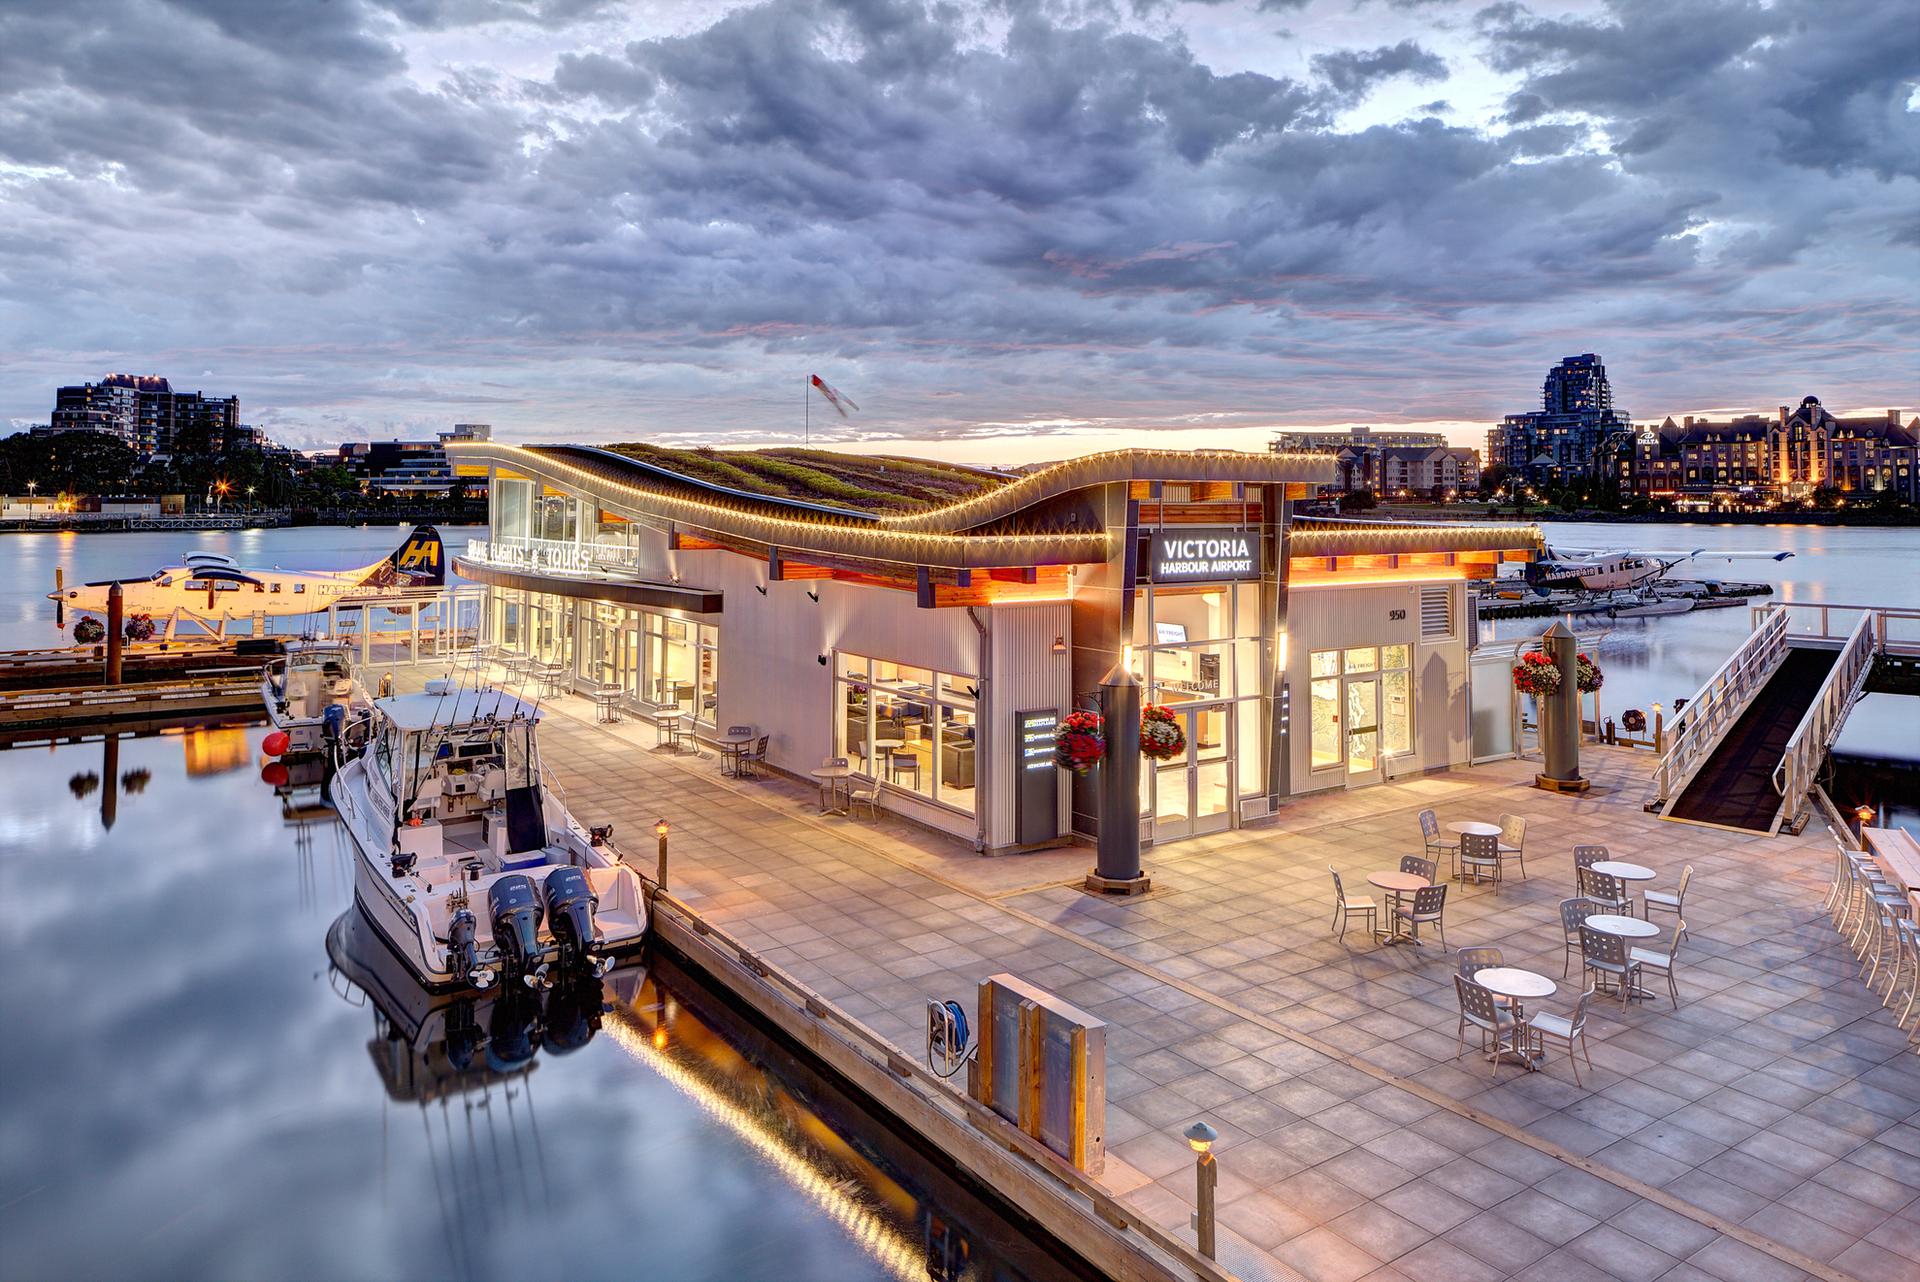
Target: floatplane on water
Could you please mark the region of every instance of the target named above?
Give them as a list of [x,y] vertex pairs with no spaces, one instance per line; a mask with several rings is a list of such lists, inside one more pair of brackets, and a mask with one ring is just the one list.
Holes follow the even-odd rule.
[[228,623],[260,616],[279,617],[320,613],[333,606],[383,605],[403,609],[409,599],[445,586],[446,560],[441,536],[433,526],[417,526],[391,555],[369,565],[338,571],[306,571],[242,567],[230,556],[206,552],[187,553],[180,564],[163,567],[141,578],[96,581],[73,587],[61,587],[47,595],[68,614],[106,616],[109,590],[117,583],[122,589],[122,610],[127,617],[147,615],[171,637],[180,622],[189,620],[222,636]]
[[1763,557],[1778,562],[1794,556],[1792,552],[1735,552],[1698,549],[1686,552],[1604,551],[1549,547],[1547,558],[1526,565],[1523,577],[1529,586],[1542,594],[1556,590],[1606,592],[1652,586],[1680,565],[1703,556],[1717,558]]
[[589,831],[577,823],[543,778],[535,737],[538,708],[500,690],[467,688],[437,679],[425,691],[375,699],[367,723],[342,739],[345,758],[332,783],[333,802],[355,847],[355,896],[368,918],[425,985],[433,989],[485,989],[500,981],[544,989],[568,974],[604,974],[616,956],[642,946],[648,919],[641,881],[606,842],[611,829]]

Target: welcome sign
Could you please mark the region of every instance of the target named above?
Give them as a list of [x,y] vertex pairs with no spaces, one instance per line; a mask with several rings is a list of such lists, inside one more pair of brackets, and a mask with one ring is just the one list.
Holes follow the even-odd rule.
[[1152,580],[1157,583],[1175,583],[1250,579],[1259,577],[1259,561],[1256,532],[1220,527],[1186,527],[1156,530],[1152,536],[1149,565]]

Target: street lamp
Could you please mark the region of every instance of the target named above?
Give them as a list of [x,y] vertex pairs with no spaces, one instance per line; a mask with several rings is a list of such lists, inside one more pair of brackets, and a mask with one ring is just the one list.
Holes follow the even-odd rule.
[[30,497],[37,495],[37,480],[30,480],[27,484]]
[[251,512],[253,505],[253,500],[256,488],[254,485],[248,485],[245,490],[248,501],[248,508]]
[[667,889],[667,873],[669,825],[665,818],[657,819],[654,827],[658,840],[657,886],[659,892],[664,893]]
[[1196,1228],[1198,1248],[1201,1254],[1210,1259],[1216,1258],[1215,1193],[1218,1175],[1217,1161],[1211,1154],[1212,1145],[1218,1138],[1218,1132],[1204,1121],[1196,1121],[1183,1134],[1196,1155],[1196,1183],[1197,1201]]

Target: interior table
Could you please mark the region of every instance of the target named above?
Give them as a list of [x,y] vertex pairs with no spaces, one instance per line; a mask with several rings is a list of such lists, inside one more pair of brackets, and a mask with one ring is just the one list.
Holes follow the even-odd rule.
[[[1508,998],[1514,1016],[1516,1035],[1524,1022],[1524,1000],[1550,996],[1557,991],[1557,984],[1546,976],[1516,967],[1491,967],[1476,972],[1472,980],[1492,992]],[[1545,1060],[1544,1051],[1538,1045],[1530,1044],[1505,1051],[1495,1051],[1493,1057],[1503,1057],[1536,1072]]]
[[[1369,873],[1368,880],[1369,884],[1389,893],[1390,898],[1412,893],[1433,884],[1417,874],[1391,870]],[[1410,942],[1417,946],[1420,942],[1416,927],[1413,933],[1403,932],[1391,924],[1386,930],[1376,929],[1376,935],[1384,944],[1393,945]]]
[[821,812],[847,813],[848,805],[838,804],[840,791],[844,788],[850,795],[850,781],[854,773],[852,765],[836,765],[815,768],[810,773],[821,785]]

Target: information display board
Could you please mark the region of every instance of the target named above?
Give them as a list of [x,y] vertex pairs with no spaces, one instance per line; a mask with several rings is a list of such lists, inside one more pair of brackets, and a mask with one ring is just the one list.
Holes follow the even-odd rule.
[[1024,845],[1049,841],[1059,837],[1058,820],[1059,772],[1056,763],[1055,748],[1060,716],[1055,708],[1015,712],[1016,773],[1014,793],[1015,842]]

